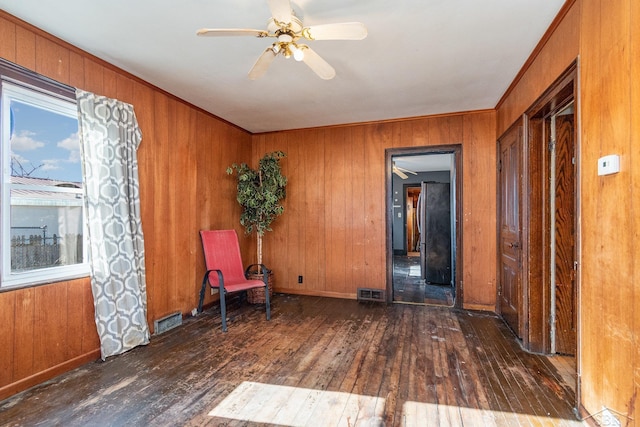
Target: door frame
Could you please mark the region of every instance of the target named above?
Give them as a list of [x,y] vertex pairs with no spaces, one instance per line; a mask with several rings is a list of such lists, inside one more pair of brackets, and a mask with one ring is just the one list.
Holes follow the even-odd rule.
[[524,126],[524,176],[523,194],[527,195],[523,209],[528,217],[522,219],[526,224],[526,235],[522,237],[527,240],[522,257],[527,260],[527,267],[523,274],[523,292],[528,304],[524,308],[527,315],[526,339],[523,339],[523,346],[530,351],[548,353],[551,347],[549,319],[551,302],[549,270],[551,261],[549,236],[546,231],[550,215],[549,208],[549,190],[544,186],[549,177],[550,169],[547,163],[546,145],[542,140],[542,136],[545,119],[561,109],[568,99],[573,99],[575,111],[574,138],[575,171],[574,198],[574,228],[575,286],[576,352],[575,356],[576,366],[575,405],[579,407],[581,392],[581,306],[580,302],[581,296],[581,228],[580,178],[581,172],[581,118],[579,70],[579,62],[577,58],[569,66],[527,110],[523,116]]
[[[525,164],[523,194],[527,195],[523,208],[529,217],[523,219],[526,225],[526,232],[524,237],[527,241],[523,258],[528,261],[524,271],[523,290],[527,303],[524,310],[528,317],[526,324],[528,329],[523,337],[523,347],[536,352],[549,353],[551,347],[549,319],[551,299],[549,286],[550,243],[547,231],[549,214],[549,190],[545,185],[549,177],[548,153],[546,144],[541,141],[544,119],[566,104],[569,98],[573,99],[576,111],[575,136],[574,146],[575,156],[575,178],[576,182],[575,195],[576,202],[575,207],[574,227],[576,231],[575,240],[575,249],[579,251],[580,243],[579,217],[580,149],[578,79],[577,61],[573,62],[563,73],[524,114],[524,138]],[[578,268],[576,274],[576,309],[577,325],[579,326],[579,290],[580,277]],[[579,327],[576,338],[576,351],[579,352]],[[575,253],[575,258],[579,265],[579,253]]]
[[463,207],[463,193],[462,144],[423,146],[396,148],[385,149],[385,186],[386,192],[385,196],[386,248],[386,297],[387,303],[393,303],[393,212],[392,163],[393,157],[403,156],[437,154],[453,154],[453,159],[455,171],[451,185],[451,190],[455,195],[453,210],[454,214],[455,240],[451,246],[455,245],[453,272],[455,278],[454,285],[455,299],[453,307],[462,309],[464,297],[462,256],[463,252],[463,223],[462,219]]

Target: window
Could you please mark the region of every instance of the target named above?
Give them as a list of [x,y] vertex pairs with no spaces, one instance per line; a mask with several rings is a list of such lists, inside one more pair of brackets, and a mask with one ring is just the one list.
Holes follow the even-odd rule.
[[1,288],[29,285],[84,276],[88,274],[86,231],[85,229],[82,172],[79,148],[77,111],[73,91],[60,91],[56,84],[33,74],[11,73],[1,66],[2,78],[0,90],[0,114],[2,177],[1,195],[2,199],[1,219],[2,235],[0,247],[2,262],[1,266],[2,276]]

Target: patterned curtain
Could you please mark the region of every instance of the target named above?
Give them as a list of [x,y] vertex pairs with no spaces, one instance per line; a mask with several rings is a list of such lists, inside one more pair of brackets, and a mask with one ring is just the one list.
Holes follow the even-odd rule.
[[132,106],[123,102],[89,93],[78,89],[76,93],[78,110],[87,218],[90,247],[91,282],[95,308],[95,318],[100,339],[102,359],[125,352],[135,347],[149,343],[149,330],[146,319],[147,306],[144,257],[144,245],[140,214],[138,172],[136,152],[141,140],[141,133]]

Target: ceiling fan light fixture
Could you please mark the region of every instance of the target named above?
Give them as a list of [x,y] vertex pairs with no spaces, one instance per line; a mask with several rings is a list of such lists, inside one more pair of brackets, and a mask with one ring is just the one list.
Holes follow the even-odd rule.
[[293,42],[293,37],[291,34],[285,33],[279,33],[277,37],[278,42],[284,44]]
[[303,49],[302,49],[294,43],[290,43],[290,49],[292,52],[294,59],[299,62],[304,60],[304,53]]

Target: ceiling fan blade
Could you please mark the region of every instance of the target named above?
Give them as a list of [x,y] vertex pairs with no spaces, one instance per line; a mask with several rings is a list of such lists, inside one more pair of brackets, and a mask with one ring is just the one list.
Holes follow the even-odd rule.
[[394,165],[393,169],[393,173],[394,173],[398,176],[403,179],[408,179],[408,176],[401,171],[397,168]]
[[268,4],[273,18],[277,21],[284,24],[289,24],[292,20],[292,12],[290,2],[289,0],[268,0]]
[[308,39],[313,40],[363,40],[368,34],[366,26],[359,22],[349,22],[347,23],[339,23],[319,25],[310,26],[303,29],[303,36]]
[[403,172],[409,173],[415,175],[417,175],[418,174],[414,171],[400,167],[398,167],[396,166],[397,169]]
[[252,68],[248,74],[249,79],[255,80],[262,76],[266,71],[275,58],[276,55],[273,51],[272,47],[268,47],[257,60]]
[[197,31],[196,34],[199,36],[217,37],[232,36],[246,36],[265,37],[269,34],[264,30],[250,29],[240,29],[236,28],[224,29],[210,29],[204,28]]
[[302,49],[304,53],[303,62],[308,66],[321,78],[327,80],[331,79],[336,76],[335,69],[322,58],[314,51],[307,46],[303,46]]

